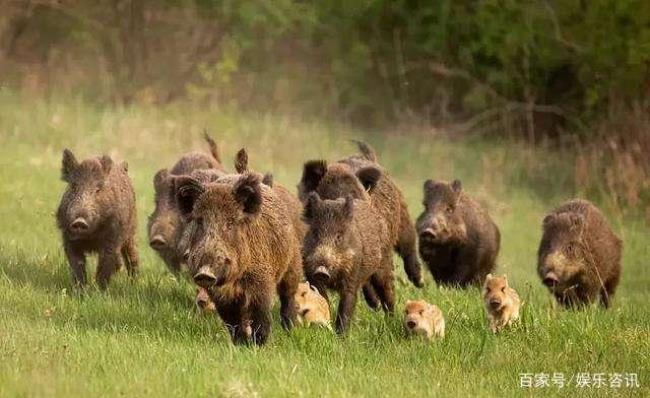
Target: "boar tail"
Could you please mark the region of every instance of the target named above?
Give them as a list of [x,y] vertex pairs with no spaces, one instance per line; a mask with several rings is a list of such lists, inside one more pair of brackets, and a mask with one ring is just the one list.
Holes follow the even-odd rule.
[[368,144],[362,141],[356,140],[352,140],[352,142],[356,144],[359,150],[365,159],[366,159],[373,162],[377,162],[377,157],[375,152],[373,148]]
[[204,138],[208,144],[209,146],[210,152],[213,157],[217,162],[221,163],[221,161],[216,142],[208,135],[207,131],[204,131]]

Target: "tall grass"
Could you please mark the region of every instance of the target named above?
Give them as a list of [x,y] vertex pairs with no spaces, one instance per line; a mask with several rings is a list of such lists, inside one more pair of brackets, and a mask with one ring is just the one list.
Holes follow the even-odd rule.
[[[402,134],[384,135],[275,115],[244,115],[215,107],[183,103],[162,107],[101,108],[70,98],[33,101],[2,91],[0,98],[0,392],[1,396],[427,396],[509,396],[543,394],[551,396],[647,396],[650,347],[649,271],[650,241],[646,225],[604,207],[612,223],[625,242],[623,277],[613,308],[607,312],[595,307],[578,313],[556,309],[534,273],[541,218],[551,207],[572,196],[573,164],[564,156],[516,144],[479,141],[450,141],[444,138]],[[447,318],[447,338],[434,344],[404,338],[399,315],[387,317],[360,304],[349,335],[343,339],[321,329],[298,329],[286,334],[279,326],[276,307],[271,341],[263,348],[233,347],[218,319],[197,315],[192,305],[193,286],[187,281],[171,279],[163,264],[146,245],[146,218],[153,208],[152,176],[158,168],[167,167],[185,150],[206,148],[200,137],[206,127],[218,141],[227,166],[240,146],[248,147],[252,168],[273,172],[276,181],[292,189],[298,181],[303,161],[313,158],[340,159],[355,150],[347,139],[361,137],[376,147],[381,161],[404,191],[413,218],[421,211],[421,187],[425,178],[461,178],[467,190],[487,206],[503,233],[498,273],[505,273],[525,301],[521,325],[495,337],[488,330],[478,290],[462,291],[437,287],[427,274],[427,287],[420,291],[407,284],[398,258],[398,309],[409,298],[422,297],[440,306]],[[53,215],[64,185],[59,179],[61,150],[68,146],[80,158],[103,152],[127,161],[136,188],[142,273],[135,283],[119,273],[105,294],[92,288],[84,297],[73,294]],[[567,378],[579,372],[638,372],[641,388],[602,389],[569,387],[526,390],[519,388],[519,373],[565,372]]]

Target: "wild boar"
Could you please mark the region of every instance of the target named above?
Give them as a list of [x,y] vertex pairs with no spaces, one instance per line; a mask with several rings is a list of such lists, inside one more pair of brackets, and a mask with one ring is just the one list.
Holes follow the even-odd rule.
[[578,307],[594,302],[600,297],[600,303],[603,307],[608,308],[617,288],[621,272],[622,241],[614,234],[601,211],[590,202],[576,198],[561,205],[543,219],[543,233],[538,252],[538,273],[543,283],[555,297],[558,302],[566,307]]
[[72,271],[76,286],[81,287],[86,286],[86,254],[91,253],[98,253],[98,263],[96,275],[96,281],[100,289],[106,289],[112,275],[125,263],[129,274],[133,277],[138,273],[138,252],[135,237],[137,219],[135,204],[135,194],[127,170],[126,163],[116,165],[109,156],[94,157],[78,162],[70,150],[64,149],[62,160],[61,179],[68,184],[57,211],[57,224],[62,233],[63,247]]
[[[382,218],[388,229],[391,244],[403,260],[406,273],[410,281],[417,287],[423,287],[420,264],[417,256],[416,241],[416,231],[410,218],[405,200],[401,192],[390,176],[377,162],[377,157],[373,149],[367,144],[360,142],[356,142],[361,154],[352,156],[329,165],[325,160],[313,160],[305,163],[301,180],[298,186],[299,198],[304,204],[310,192],[317,192],[321,198],[331,200],[351,195],[356,199],[369,199],[378,216]],[[365,289],[374,290],[372,284]],[[375,187],[368,193],[370,185]]]
[[490,329],[495,333],[512,324],[519,319],[519,313],[521,301],[516,291],[510,287],[506,276],[498,277],[488,274],[486,277],[483,288],[483,298]]
[[421,256],[428,266],[437,284],[465,287],[472,285],[480,286],[487,274],[493,271],[500,246],[500,233],[497,227],[485,210],[473,199],[463,191],[460,180],[455,180],[451,183],[427,180],[424,185],[424,210],[417,220],[416,225],[419,236],[419,248]]
[[271,310],[274,291],[279,295],[281,319],[284,328],[289,330],[296,321],[295,293],[302,278],[302,266],[300,247],[288,208],[270,187],[263,185],[258,174],[246,173],[233,180],[202,184],[190,177],[176,178],[175,188],[178,207],[183,215],[192,224],[192,232],[189,238],[188,267],[196,284],[207,290],[220,316],[226,325],[234,343],[245,343],[251,340],[259,345],[266,343],[271,330]]
[[327,299],[327,288],[337,290],[340,298],[336,319],[336,331],[341,334],[347,331],[355,309],[358,293],[362,286],[372,280],[377,294],[385,311],[391,313],[394,309],[394,288],[391,244],[388,233],[388,229],[368,200],[353,199],[349,194],[346,198],[334,200],[323,200],[314,191],[309,197],[306,204],[304,214],[308,229],[303,248],[303,258],[307,280]]
[[307,326],[313,324],[325,327],[331,329],[330,323],[331,319],[329,305],[326,299],[319,293],[317,289],[309,284],[309,282],[304,282],[299,284],[298,289],[295,296],[296,308],[299,323],[303,324]]
[[424,300],[407,300],[403,319],[404,329],[408,335],[416,335],[423,336],[430,340],[437,338],[444,338],[445,332],[445,321],[441,310],[435,305],[429,303]]
[[180,271],[182,263],[182,252],[177,251],[184,227],[176,204],[171,180],[173,176],[182,175],[188,175],[196,170],[211,170],[218,174],[225,174],[224,169],[221,163],[216,144],[206,133],[205,138],[210,148],[210,155],[200,152],[193,152],[183,155],[170,170],[164,169],[157,172],[154,178],[155,200],[155,209],[149,218],[148,229],[150,246],[156,251],[166,264],[169,270],[176,274]]

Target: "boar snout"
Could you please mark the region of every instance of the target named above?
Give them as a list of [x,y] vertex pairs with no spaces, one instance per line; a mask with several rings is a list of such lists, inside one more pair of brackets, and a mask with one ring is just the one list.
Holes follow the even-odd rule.
[[554,272],[547,272],[544,277],[543,280],[543,284],[548,287],[551,288],[558,284],[559,280],[557,276]]
[[216,276],[209,266],[202,266],[199,270],[193,277],[196,284],[203,288],[208,288],[212,286],[217,284],[218,280]]
[[328,268],[322,265],[316,268],[312,274],[314,282],[327,284],[331,278],[331,274]]
[[410,319],[407,323],[407,327],[410,329],[414,329],[417,325],[417,323],[415,321],[411,320]]
[[427,228],[420,233],[420,237],[425,240],[430,239],[430,240],[434,240],[436,239],[436,235],[435,231],[431,228]]
[[71,231],[79,233],[88,231],[89,227],[89,224],[87,220],[83,217],[77,217],[70,223],[70,227]]
[[155,250],[162,250],[166,248],[167,246],[167,242],[162,235],[158,234],[152,237],[149,243],[151,247]]
[[183,261],[188,264],[190,256],[190,252],[189,249],[186,249],[183,253]]
[[500,299],[491,299],[489,302],[490,307],[495,310],[500,308],[502,304]]

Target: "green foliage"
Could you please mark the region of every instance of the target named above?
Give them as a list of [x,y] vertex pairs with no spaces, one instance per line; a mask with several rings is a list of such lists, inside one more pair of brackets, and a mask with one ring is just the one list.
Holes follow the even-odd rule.
[[[481,115],[513,118],[517,132],[525,130],[515,123],[527,120],[549,133],[591,124],[614,102],[628,105],[639,102],[646,107],[650,57],[650,2],[643,0],[538,0],[436,0],[373,0],[305,2],[293,0],[178,0],[162,2],[150,0],[104,0],[57,6],[40,3],[4,18],[10,22],[4,33],[16,47],[9,58],[37,51],[50,68],[60,67],[61,80],[77,79],[67,84],[79,88],[86,86],[97,92],[97,81],[109,79],[111,83],[97,94],[101,98],[133,99],[143,90],[152,89],[160,103],[186,94],[252,109],[278,108],[375,126],[388,126],[408,115],[443,125]],[[54,55],[72,52],[75,65],[59,65],[71,60]],[[69,74],[70,67],[83,69],[83,73]],[[548,114],[557,116],[549,123]]]

